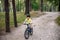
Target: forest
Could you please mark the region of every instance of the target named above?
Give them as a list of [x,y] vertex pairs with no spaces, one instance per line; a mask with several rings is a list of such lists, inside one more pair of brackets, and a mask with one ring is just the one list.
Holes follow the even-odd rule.
[[[14,26],[17,27],[19,26],[17,25],[21,25],[19,24],[23,23],[24,19],[25,19],[27,14],[30,14],[30,12],[34,11],[47,12],[59,12],[60,10],[60,1],[58,0],[0,0],[0,29],[2,29],[6,28],[6,32],[10,32],[10,27]],[[31,14],[32,16],[36,16],[38,14]],[[59,21],[60,16],[58,19],[58,23]],[[25,14],[25,15],[24,16],[24,14]],[[59,22],[59,24],[60,24],[60,23]]]

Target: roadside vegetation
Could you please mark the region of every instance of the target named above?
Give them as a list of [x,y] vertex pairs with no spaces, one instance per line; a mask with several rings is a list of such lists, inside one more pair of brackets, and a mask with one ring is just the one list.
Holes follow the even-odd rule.
[[56,23],[60,26],[60,17],[59,15],[56,19]]

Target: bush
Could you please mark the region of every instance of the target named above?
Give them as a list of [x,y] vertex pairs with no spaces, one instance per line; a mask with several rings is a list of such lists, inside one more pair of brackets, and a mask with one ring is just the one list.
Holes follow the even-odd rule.
[[56,19],[56,23],[60,26],[60,17],[59,15]]
[[33,3],[32,5],[32,9],[36,11],[37,10],[39,9],[39,4],[37,3]]

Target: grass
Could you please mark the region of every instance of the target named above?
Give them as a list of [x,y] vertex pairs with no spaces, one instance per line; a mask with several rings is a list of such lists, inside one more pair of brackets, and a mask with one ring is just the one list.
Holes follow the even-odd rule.
[[[5,13],[4,12],[0,12],[0,29],[4,29],[5,27]],[[17,16],[16,14],[17,18],[17,22],[21,24],[21,22],[22,24],[25,19],[26,18],[23,12],[19,13],[21,12],[17,12]],[[10,13],[10,27],[13,27],[14,25],[13,13]]]
[[30,14],[32,18],[36,17],[34,18],[41,16],[45,14],[46,13],[41,13],[41,14],[37,12],[39,11],[33,11],[31,12],[30,13]]
[[[17,18],[17,23],[22,23],[25,19],[26,17],[23,12],[19,13],[21,12],[17,12],[17,16],[16,14]],[[10,16],[10,25],[13,25],[14,23],[13,13],[11,13]]]
[[60,26],[60,17],[59,15],[56,19],[56,23]]
[[[22,24],[26,17],[24,14],[24,12],[17,12],[16,15],[17,13],[16,17],[17,15],[17,21],[18,25]],[[4,29],[5,27],[5,13],[4,12],[0,12],[0,29]],[[10,12],[10,27],[14,27],[14,22],[13,13]],[[31,17],[36,17],[41,16],[39,14],[35,12],[31,12]]]
[[0,29],[4,28],[5,24],[5,13],[0,12]]

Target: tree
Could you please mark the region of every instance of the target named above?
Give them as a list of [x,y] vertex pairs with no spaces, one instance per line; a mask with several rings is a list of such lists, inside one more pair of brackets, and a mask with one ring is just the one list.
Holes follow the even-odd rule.
[[25,6],[26,8],[25,11],[26,16],[27,14],[30,15],[29,10],[29,0],[25,0]]
[[4,4],[5,10],[5,18],[6,28],[6,32],[10,32],[10,27],[9,23],[10,25],[9,20],[9,4],[8,0],[4,0]]
[[16,12],[15,1],[16,0],[12,0],[13,11],[14,19],[14,23],[15,27],[17,27],[17,23]]
[[33,0],[29,0],[29,11],[33,10],[32,9],[32,5],[31,1]]
[[60,11],[60,0],[59,0],[59,4],[58,11]]
[[43,0],[41,0],[41,9],[40,7],[42,13],[43,9]]
[[21,4],[19,0],[16,2],[16,9],[17,11],[21,11],[20,8]]
[[[60,5],[59,2],[60,0],[46,0],[49,1],[50,3],[52,3],[53,7],[55,7],[56,8],[57,7],[58,10],[57,11],[59,11],[60,9],[59,9],[59,6]],[[57,6],[58,6],[58,7]]]
[[4,10],[4,1],[2,0],[0,0],[0,11],[3,12]]

